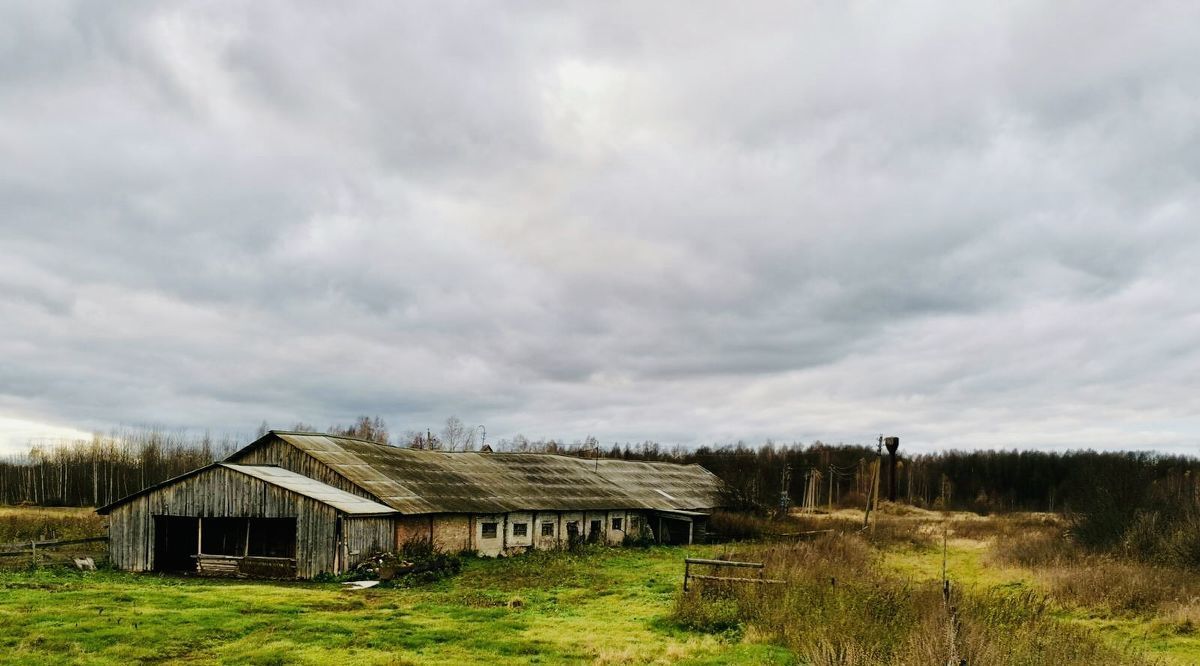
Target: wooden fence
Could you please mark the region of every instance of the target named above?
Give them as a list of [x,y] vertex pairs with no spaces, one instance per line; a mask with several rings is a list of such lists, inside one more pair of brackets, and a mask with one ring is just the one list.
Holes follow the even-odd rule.
[[29,556],[36,559],[38,549],[51,549],[65,546],[104,542],[108,540],[108,536],[100,536],[80,539],[49,541],[34,541],[10,544],[0,544],[0,557]]
[[[763,563],[717,560],[694,558],[686,558],[683,585],[683,590],[688,592],[690,580],[717,581],[762,584],[782,584],[786,581],[763,578],[765,567]],[[691,566],[704,566],[719,570],[724,567],[757,569],[757,577],[750,578],[691,573]]]

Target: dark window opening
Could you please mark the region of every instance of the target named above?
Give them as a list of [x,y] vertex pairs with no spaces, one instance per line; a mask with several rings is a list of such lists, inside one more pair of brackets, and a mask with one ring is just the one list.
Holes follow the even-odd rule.
[[579,521],[569,521],[566,526],[568,538],[574,539],[579,536]]
[[513,523],[513,537],[526,537],[528,534],[528,523]]
[[245,554],[247,527],[247,518],[203,518],[201,525],[201,553],[211,555],[241,556]]
[[541,525],[541,535],[544,537],[550,537],[554,536],[554,523],[544,522]]
[[484,522],[482,525],[482,538],[489,539],[493,539],[497,537],[497,522]]
[[614,531],[618,531],[622,530],[623,518],[612,518],[612,528]]
[[598,536],[601,531],[602,527],[602,520],[591,520],[589,528],[589,536],[594,537]]
[[250,556],[288,558],[295,558],[296,534],[296,518],[258,518],[250,519],[249,530],[249,541],[247,553]]

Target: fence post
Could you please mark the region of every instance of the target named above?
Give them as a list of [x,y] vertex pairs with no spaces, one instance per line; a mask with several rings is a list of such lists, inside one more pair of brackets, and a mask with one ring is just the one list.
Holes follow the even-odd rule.
[[31,563],[33,567],[37,567],[36,541],[32,540],[30,541],[31,548]]
[[690,564],[685,558],[685,572],[683,584],[683,590],[685,593],[688,591],[688,587],[690,568]]

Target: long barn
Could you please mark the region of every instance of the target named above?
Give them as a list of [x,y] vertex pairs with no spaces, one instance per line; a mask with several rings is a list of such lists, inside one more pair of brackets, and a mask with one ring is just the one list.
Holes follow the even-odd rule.
[[470,551],[490,557],[533,549],[559,548],[579,539],[620,545],[627,537],[647,537],[668,545],[702,540],[710,511],[720,505],[722,484],[717,477],[698,465],[578,458],[552,454],[481,452],[445,452],[398,448],[347,437],[309,433],[273,431],[226,459],[132,494],[97,511],[108,516],[110,556],[115,567],[132,571],[179,571],[218,574],[310,578],[323,572],[343,573],[373,554],[393,550],[411,540],[426,540],[444,552]]

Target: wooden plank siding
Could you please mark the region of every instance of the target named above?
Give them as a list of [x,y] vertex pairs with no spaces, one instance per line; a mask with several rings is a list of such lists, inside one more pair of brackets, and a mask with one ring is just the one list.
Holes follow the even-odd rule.
[[353,494],[382,503],[382,500],[360,487],[308,453],[278,438],[271,438],[252,445],[232,455],[226,462],[249,465],[275,465]]
[[342,569],[351,568],[372,555],[392,551],[396,548],[396,530],[393,518],[381,517],[344,517],[343,522],[347,555],[347,565]]
[[[115,567],[132,571],[146,571],[154,569],[155,515],[213,518],[252,518],[295,517],[297,526],[296,545],[297,576],[308,579],[322,572],[335,572],[337,550],[336,535],[338,512],[323,503],[226,468],[215,467],[155,490],[114,508],[109,516],[110,556]],[[346,521],[353,526],[346,534],[363,548],[380,544],[380,533],[394,534],[389,518],[359,518]]]

